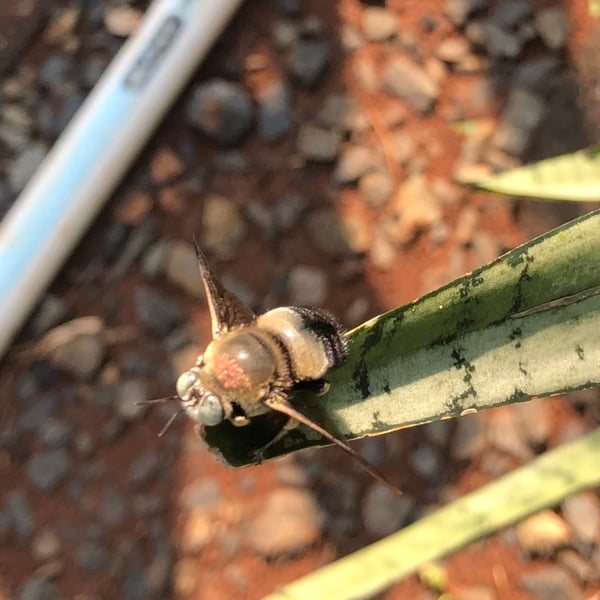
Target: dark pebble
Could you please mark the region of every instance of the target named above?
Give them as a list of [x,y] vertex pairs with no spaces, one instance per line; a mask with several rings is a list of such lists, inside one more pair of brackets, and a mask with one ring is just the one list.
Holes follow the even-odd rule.
[[191,124],[199,129],[209,137],[223,144],[232,144],[238,142],[250,128],[254,119],[254,108],[251,97],[246,89],[240,85],[220,79],[214,79],[201,84],[194,89],[187,106],[187,117]]
[[68,472],[71,466],[71,461],[65,450],[60,449],[38,453],[29,460],[26,466],[26,472],[31,482],[38,490],[45,491],[49,491],[55,488]]
[[158,336],[165,336],[185,321],[185,315],[178,305],[171,300],[163,293],[145,286],[140,286],[135,290],[134,297],[135,308],[138,319],[148,331]]
[[300,39],[292,46],[288,59],[288,66],[290,71],[298,80],[304,86],[311,87],[317,84],[323,75],[329,61],[331,52],[331,45],[328,39],[321,38],[311,38],[307,39]]
[[18,536],[22,539],[27,539],[32,536],[35,530],[35,526],[34,517],[30,509],[29,504],[24,494],[18,490],[13,490],[8,493],[6,500],[6,505],[14,528]]

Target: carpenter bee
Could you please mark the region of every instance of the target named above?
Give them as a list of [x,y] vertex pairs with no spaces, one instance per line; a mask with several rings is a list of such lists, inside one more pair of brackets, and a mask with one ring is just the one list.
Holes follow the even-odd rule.
[[201,250],[196,243],[197,259],[210,311],[212,327],[212,340],[193,366],[178,377],[175,390],[183,411],[201,426],[215,426],[227,419],[235,426],[246,426],[254,416],[276,410],[288,417],[288,422],[268,443],[254,453],[258,463],[267,449],[281,439],[292,428],[301,423],[310,428],[351,455],[376,479],[396,493],[402,493],[376,469],[352,449],[343,439],[339,439],[295,408],[289,398],[292,391],[306,386],[323,392],[327,386],[324,378],[330,370],[340,365],[347,356],[348,348],[342,328],[333,317],[323,310],[296,306],[276,308],[258,316],[236,296],[224,287],[212,272]]

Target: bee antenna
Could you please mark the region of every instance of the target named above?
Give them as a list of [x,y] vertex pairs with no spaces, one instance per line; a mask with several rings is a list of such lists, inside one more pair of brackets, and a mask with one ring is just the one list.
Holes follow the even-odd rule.
[[178,400],[180,398],[176,395],[169,396],[155,399],[142,400],[135,402],[136,406],[142,405],[146,405],[163,404],[174,400]]
[[185,409],[181,408],[175,412],[169,419],[162,429],[161,430],[158,435],[158,437],[162,437],[175,420],[179,414],[180,414],[185,411],[183,410]]

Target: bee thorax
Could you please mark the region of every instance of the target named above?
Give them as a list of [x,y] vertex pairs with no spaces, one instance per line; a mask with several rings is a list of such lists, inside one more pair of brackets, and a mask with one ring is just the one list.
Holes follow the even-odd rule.
[[240,331],[234,331],[216,339],[208,346],[204,355],[204,362],[208,370],[223,389],[229,391],[242,391],[263,386],[272,379],[275,369],[275,363],[273,355],[269,348],[247,329]]

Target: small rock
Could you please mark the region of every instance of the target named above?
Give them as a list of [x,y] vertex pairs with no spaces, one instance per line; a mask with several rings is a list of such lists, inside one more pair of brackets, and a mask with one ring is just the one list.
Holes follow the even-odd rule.
[[466,246],[471,243],[475,232],[479,223],[479,212],[475,206],[466,206],[461,212],[458,217],[454,237],[459,244]]
[[189,558],[180,558],[173,567],[172,582],[173,589],[177,597],[188,597],[196,590],[198,583],[198,578],[199,572],[197,567],[196,560]]
[[463,415],[455,421],[457,425],[451,444],[451,451],[452,457],[456,460],[466,460],[478,456],[484,448],[486,444],[485,431],[482,422],[482,417],[477,414]]
[[472,586],[459,589],[453,596],[456,600],[497,600],[498,596],[496,591],[493,587],[479,586]]
[[569,29],[569,24],[568,17],[562,8],[555,6],[543,8],[536,12],[535,19],[535,26],[542,40],[547,47],[552,50],[557,50],[565,46],[568,37]]
[[361,509],[362,518],[365,528],[370,535],[378,537],[388,536],[398,530],[402,525],[406,524],[413,509],[414,505],[414,501],[408,496],[398,496],[394,494],[389,490],[378,483],[373,483],[367,492],[363,501]]
[[46,334],[36,346],[36,350],[41,356],[45,356],[57,367],[82,380],[90,380],[98,371],[104,359],[106,352],[106,342],[104,338],[104,323],[99,317],[90,316],[75,319],[54,328]]
[[436,56],[441,60],[448,63],[460,63],[470,52],[470,46],[467,40],[463,37],[453,37],[447,38],[439,44],[436,50]]
[[434,481],[438,479],[443,466],[443,459],[439,451],[433,447],[428,445],[421,445],[412,451],[410,458],[410,462],[415,472],[420,476],[430,481]]
[[521,585],[537,600],[583,600],[584,596],[578,587],[562,568],[555,566],[549,566],[538,569],[533,572],[528,572],[521,577]]
[[434,444],[440,447],[445,447],[450,437],[451,429],[451,424],[449,420],[440,420],[428,423],[422,426],[423,431],[429,440]]
[[[545,447],[550,437],[552,425],[550,411],[547,403],[540,399],[536,399],[525,403],[518,403],[514,405],[515,413],[524,436],[527,440],[532,448],[539,450]],[[497,257],[497,248],[495,245],[495,254],[492,258]]]
[[137,487],[146,485],[153,482],[163,468],[163,462],[161,457],[158,453],[152,452],[146,452],[135,459],[132,463],[129,469],[129,478],[132,484]]
[[107,68],[110,61],[108,56],[104,55],[96,54],[86,58],[81,75],[81,82],[83,87],[87,90],[91,89],[98,81]]
[[114,405],[116,413],[124,420],[131,422],[136,421],[142,418],[146,412],[148,406],[142,403],[148,399],[148,388],[146,382],[138,379],[131,379],[119,383],[114,390]]
[[27,539],[31,537],[35,530],[35,521],[26,497],[20,490],[13,490],[8,492],[6,499],[6,505],[14,528],[20,539]]
[[381,223],[382,229],[389,241],[395,244],[406,244],[413,240],[419,232],[429,228],[440,222],[442,218],[442,213],[439,201],[432,191],[424,175],[420,174],[413,174],[404,182],[390,203]]
[[141,23],[143,16],[141,11],[130,6],[121,5],[119,6],[107,6],[104,16],[104,23],[107,30],[113,35],[125,38],[130,36],[137,31]]
[[247,225],[234,202],[222,196],[212,195],[205,199],[204,207],[201,246],[221,260],[228,260],[235,257],[241,243],[246,238],[248,230]]
[[185,321],[185,315],[181,309],[163,293],[145,286],[139,286],[134,293],[134,304],[137,317],[142,324],[149,332],[161,337],[165,336],[175,329]]
[[19,589],[17,593],[16,600],[64,600],[65,597],[60,593],[56,586],[45,578],[38,575],[34,575],[25,582]]
[[348,94],[340,93],[335,93],[327,96],[324,101],[322,107],[318,112],[316,122],[326,129],[333,129],[341,131],[347,131],[351,130],[354,116],[357,112],[357,108],[355,102]]
[[151,246],[145,253],[142,264],[142,271],[147,278],[153,279],[164,273],[171,246],[171,242],[160,240]]
[[538,513],[528,518],[520,523],[516,526],[516,533],[519,543],[525,552],[534,556],[549,556],[558,550],[570,544],[571,538],[571,530],[565,521],[552,510],[543,510]]
[[511,90],[507,104],[501,115],[499,126],[492,140],[494,146],[515,156],[522,156],[528,147],[534,133],[546,112],[546,103],[529,91],[518,87]]
[[381,436],[376,437],[367,437],[362,441],[361,448],[361,454],[365,460],[376,467],[381,467],[386,459],[387,451],[385,441]]
[[575,538],[587,545],[599,544],[600,538],[600,502],[595,494],[588,492],[582,492],[569,497],[564,500],[562,506],[562,512],[565,519],[572,529]]
[[77,548],[74,554],[75,562],[84,569],[91,572],[98,572],[106,566],[110,557],[108,550],[99,541],[86,541]]
[[292,124],[292,118],[290,106],[290,92],[286,83],[280,79],[269,84],[261,93],[258,99],[258,131],[260,136],[267,141],[272,141],[285,135],[291,130]]
[[39,440],[48,448],[64,448],[69,445],[73,437],[73,427],[68,423],[57,418],[50,418],[43,423],[38,430]]
[[394,179],[388,174],[381,171],[375,171],[364,174],[360,179],[359,184],[359,189],[365,202],[372,207],[378,207],[383,205],[388,201],[392,194],[394,189]]
[[334,177],[337,182],[341,184],[345,184],[353,182],[357,180],[374,166],[373,151],[365,146],[353,145],[345,147],[338,162],[334,173]]
[[278,47],[287,49],[297,41],[297,30],[294,25],[294,24],[287,21],[278,21],[273,25],[272,34],[273,40]]
[[533,452],[526,442],[523,432],[519,426],[516,413],[512,406],[506,409],[495,411],[490,417],[487,423],[488,435],[488,442],[495,447],[518,459],[523,461],[530,460],[533,456]]
[[284,486],[295,487],[306,487],[309,483],[309,477],[305,470],[295,462],[290,454],[274,463],[275,474],[278,482]]
[[347,238],[347,233],[334,212],[328,209],[320,209],[310,213],[306,219],[306,226],[309,237],[318,249],[332,256],[347,256],[352,254],[351,246]]
[[20,432],[29,433],[37,431],[49,417],[52,417],[57,411],[59,398],[57,394],[50,393],[45,395],[36,394],[35,401],[28,410],[26,410],[20,414],[17,423],[17,428]]
[[150,594],[155,594],[159,597],[166,597],[165,589],[170,582],[170,577],[173,565],[173,560],[171,556],[165,552],[154,557],[150,562],[146,569],[145,576],[146,585]]
[[364,297],[356,297],[346,309],[344,313],[344,322],[348,323],[352,327],[361,323],[370,314],[370,303],[368,299]]
[[105,525],[113,526],[120,525],[124,520],[127,514],[127,504],[124,497],[115,489],[106,489],[102,495],[99,510],[99,515]]
[[301,16],[302,12],[301,2],[298,0],[277,0],[277,8],[280,13],[284,16],[290,18],[297,18]]
[[483,32],[485,47],[487,51],[492,57],[501,58],[516,58],[521,53],[523,42],[519,35],[506,30],[492,22],[486,22],[484,26]]
[[323,304],[327,296],[328,291],[327,274],[321,269],[304,265],[299,265],[292,268],[289,274],[288,281],[288,295],[291,304],[301,306],[319,306]]
[[288,56],[288,67],[290,71],[298,80],[303,85],[307,87],[311,87],[317,84],[324,73],[330,58],[331,52],[331,45],[328,39],[316,37],[298,39],[292,46]]
[[577,579],[580,584],[585,585],[589,583],[598,581],[598,572],[590,562],[584,558],[574,550],[565,550],[559,553],[558,561],[565,569],[567,571]]
[[524,62],[520,63],[516,69],[514,80],[517,87],[523,86],[535,92],[543,93],[553,81],[556,81],[556,77],[561,69],[561,64],[559,60],[556,56],[549,55],[536,57]]
[[147,495],[137,494],[139,495],[134,495],[131,501],[132,510],[136,517],[141,518],[157,517],[164,512],[166,508],[164,499],[159,496]]
[[61,543],[58,537],[54,531],[46,528],[36,534],[36,535],[32,541],[31,551],[34,558],[40,562],[44,562],[56,557],[61,552]]
[[444,12],[453,23],[459,26],[464,25],[467,20],[473,13],[486,9],[488,5],[488,0],[446,0],[444,7]]
[[46,156],[47,150],[46,146],[41,143],[33,143],[25,149],[13,160],[7,165],[6,172],[6,177],[10,187],[13,192],[20,192]]
[[191,124],[199,129],[209,137],[223,144],[229,145],[238,142],[250,128],[254,119],[254,107],[250,96],[246,89],[239,85],[220,79],[214,79],[196,86],[187,105],[187,115]]
[[345,233],[345,237],[349,246],[353,253],[358,254],[366,253],[370,249],[372,241],[372,231],[370,226],[367,222],[364,215],[357,211],[348,211],[340,215],[340,221]]
[[213,538],[215,533],[215,516],[202,509],[197,509],[190,512],[187,516],[180,537],[181,550],[185,554],[197,554],[207,546]]
[[85,431],[81,431],[76,433],[74,441],[74,447],[77,452],[83,457],[88,458],[95,452],[96,447],[94,439],[90,433]]
[[61,53],[51,53],[40,65],[38,76],[38,83],[42,86],[50,90],[64,92],[65,83],[71,81],[74,67],[73,59],[69,55]]
[[396,259],[397,251],[393,244],[382,234],[380,235],[376,233],[373,237],[373,240],[370,252],[371,263],[378,269],[385,271],[389,270]]
[[298,221],[299,217],[306,205],[306,199],[299,194],[294,192],[285,192],[272,209],[274,221],[277,227],[280,231],[285,232],[292,228]]
[[165,146],[161,146],[155,151],[150,164],[150,174],[153,184],[159,186],[169,184],[185,174],[186,168],[184,163],[178,154],[170,148]]
[[29,330],[34,338],[40,337],[53,327],[57,326],[60,322],[64,320],[68,312],[67,306],[62,298],[49,293],[45,295],[42,301],[36,310],[29,325]]
[[187,485],[182,491],[179,500],[179,505],[183,510],[202,509],[209,511],[216,511],[222,499],[218,483],[213,480],[203,480]]
[[364,8],[362,26],[366,40],[372,42],[380,42],[388,40],[396,35],[398,28],[398,23],[395,14],[387,9],[374,6]]
[[263,511],[249,524],[245,534],[245,540],[252,550],[262,556],[273,559],[280,557],[297,555],[317,542],[321,535],[323,517],[312,495],[307,491],[294,488],[281,488],[271,493],[266,499]]
[[386,64],[383,71],[383,85],[385,90],[391,94],[400,98],[405,101],[412,107],[422,113],[428,113],[433,107],[439,93],[439,86],[424,69],[408,58],[400,55],[394,55]]
[[188,243],[180,241],[175,241],[169,244],[166,254],[165,267],[165,275],[176,285],[192,296],[198,298],[204,296],[204,288],[202,278],[200,277],[198,261],[194,247]]
[[352,25],[348,23],[343,23],[342,26],[340,36],[341,45],[344,51],[348,53],[354,52],[364,45],[365,41],[360,31]]
[[298,133],[297,142],[297,148],[299,153],[309,160],[317,162],[329,162],[335,160],[338,154],[342,138],[338,131],[326,129],[307,123],[301,126]]
[[246,156],[242,152],[233,150],[219,152],[214,158],[214,167],[218,170],[222,171],[226,173],[239,174],[247,173],[249,170],[249,162]]
[[510,29],[516,27],[526,21],[532,15],[532,7],[527,0],[505,0],[501,3],[497,4],[491,15],[493,22],[499,26]]
[[38,453],[29,460],[26,466],[26,471],[29,478],[32,483],[38,490],[45,491],[49,491],[54,490],[71,468],[71,461],[68,455],[64,449],[57,449]]

